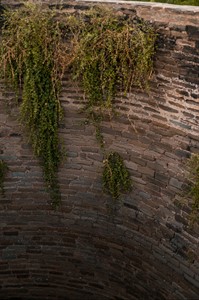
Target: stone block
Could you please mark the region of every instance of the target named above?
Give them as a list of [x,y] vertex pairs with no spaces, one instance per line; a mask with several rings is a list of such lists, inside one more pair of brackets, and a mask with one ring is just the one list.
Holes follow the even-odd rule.
[[169,186],[170,185],[178,189],[181,189],[183,184],[184,183],[175,178],[171,178],[169,182]]

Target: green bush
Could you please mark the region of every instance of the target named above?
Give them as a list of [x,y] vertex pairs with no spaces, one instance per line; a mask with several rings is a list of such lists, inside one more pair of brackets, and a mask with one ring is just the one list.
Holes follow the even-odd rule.
[[153,69],[153,58],[155,50],[155,46],[156,35],[151,25],[139,19],[123,16],[119,16],[112,10],[98,7],[87,12],[82,16],[71,17],[70,22],[74,29],[75,58],[73,63],[74,77],[82,82],[83,87],[88,100],[87,105],[87,110],[93,113],[93,108],[96,107],[107,110],[112,109],[114,98],[119,91],[127,93],[135,86],[142,88],[146,88]]
[[86,111],[89,122],[93,123],[96,129],[96,136],[104,155],[103,187],[105,192],[109,193],[115,200],[119,198],[121,193],[129,191],[132,184],[129,173],[119,153],[113,152],[106,154],[104,140],[100,128],[100,123],[103,119],[105,115],[110,115],[114,110],[114,101],[118,91],[126,94],[136,87],[143,89],[147,89],[149,80],[153,71],[153,58],[155,51],[156,34],[152,26],[148,23],[138,18],[117,15],[115,11],[102,7],[97,7],[79,15],[71,16],[68,21],[69,27],[72,28],[74,49],[73,74],[75,79],[79,80],[82,84],[86,97],[86,105],[83,111]]
[[107,156],[105,160],[103,161],[104,165],[103,178],[103,185],[104,191],[111,195],[113,199],[117,199],[120,197],[121,193],[129,191],[131,188],[132,184],[129,172],[124,164],[122,157],[117,153],[116,152],[112,152],[107,155]]
[[45,180],[51,195],[53,207],[59,206],[61,198],[57,176],[58,167],[62,157],[58,132],[60,120],[62,116],[62,110],[59,99],[62,77],[67,66],[72,69],[74,79],[80,81],[84,89],[87,101],[85,109],[88,119],[96,126],[96,137],[105,156],[104,164],[103,183],[104,189],[110,193],[116,200],[121,193],[130,189],[130,178],[127,170],[119,154],[114,152],[106,155],[103,137],[100,128],[100,123],[106,113],[114,110],[114,99],[119,91],[125,94],[135,87],[146,89],[153,70],[153,58],[155,51],[156,35],[151,25],[138,18],[117,15],[115,11],[97,7],[84,13],[69,15],[62,15],[61,21],[56,13],[49,9],[43,9],[41,5],[35,5],[29,1],[24,6],[12,11],[6,11],[4,15],[4,23],[0,48],[0,75],[5,81],[13,86],[17,94],[22,90],[22,98],[20,104],[20,119],[35,153],[40,159],[43,169]]
[[58,183],[56,174],[61,157],[59,142],[58,130],[59,122],[62,116],[62,109],[58,97],[65,65],[63,59],[66,54],[66,48],[62,41],[62,35],[58,24],[55,20],[55,13],[49,10],[43,10],[40,5],[28,4],[23,7],[14,11],[5,11],[5,22],[2,31],[2,38],[0,48],[0,65],[1,69],[0,74],[7,82],[13,86],[17,93],[22,88],[22,101],[20,105],[20,118],[22,123],[26,130],[27,135],[36,155],[41,159],[44,175],[54,206],[60,205],[60,196]]

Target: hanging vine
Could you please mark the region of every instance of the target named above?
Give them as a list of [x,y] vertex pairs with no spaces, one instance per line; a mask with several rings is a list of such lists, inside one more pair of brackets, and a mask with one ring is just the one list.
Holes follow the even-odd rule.
[[4,162],[6,161],[0,160],[0,191],[1,195],[4,195],[4,182],[6,174],[8,170],[8,167],[6,163]]
[[109,193],[112,197],[113,199],[117,200],[120,196],[121,194],[130,190],[132,185],[129,172],[128,171],[124,164],[122,157],[116,152],[112,152],[107,155],[107,156],[105,160],[103,161],[104,165],[103,178],[103,187],[105,192]]
[[15,88],[17,95],[22,89],[22,98],[20,104],[20,120],[24,127],[35,154],[40,158],[44,173],[44,177],[50,192],[53,206],[57,207],[60,203],[60,195],[57,177],[58,167],[62,156],[58,133],[59,123],[62,116],[62,110],[59,100],[59,95],[62,77],[67,66],[71,66],[74,79],[80,81],[84,89],[87,101],[84,109],[90,122],[94,123],[96,130],[96,136],[104,155],[104,166],[103,181],[104,189],[110,193],[114,199],[118,198],[121,192],[128,191],[130,184],[129,174],[118,153],[106,154],[100,124],[105,114],[114,112],[114,100],[118,92],[121,91],[126,94],[135,86],[146,89],[152,72],[153,63],[154,47],[156,36],[152,27],[138,18],[133,17],[119,16],[112,10],[97,7],[83,13],[76,13],[72,15],[64,15],[60,23],[59,17],[52,11],[48,9],[43,9],[41,5],[35,5],[29,2],[17,10],[5,12],[0,51],[0,64],[1,68],[0,75]]
[[93,109],[97,107],[102,111],[113,108],[113,101],[118,91],[122,91],[126,94],[134,86],[142,88],[146,88],[153,69],[153,57],[155,49],[155,45],[156,35],[153,28],[147,23],[137,18],[133,17],[119,16],[112,10],[99,7],[95,7],[82,15],[69,18],[73,27],[75,51],[75,59],[73,65],[74,77],[81,80],[84,90],[88,100],[86,107],[88,113],[92,113]]
[[60,120],[62,116],[62,109],[58,97],[61,84],[61,80],[67,61],[67,49],[65,45],[62,41],[62,34],[58,23],[55,19],[55,13],[49,10],[42,9],[40,5],[26,4],[25,6],[15,11],[6,11],[5,18],[0,49],[0,54],[1,76],[18,91],[22,88],[22,100],[20,106],[20,120],[26,130],[27,135],[32,145],[35,154],[40,158],[44,173],[44,177],[51,195],[53,206],[57,207],[60,202],[60,195],[57,177],[58,166],[61,158],[61,152],[59,144],[58,128]]
[[124,15],[119,17],[115,11],[101,7],[96,7],[81,15],[71,16],[68,20],[74,36],[73,43],[75,46],[75,58],[73,64],[73,70],[74,78],[81,81],[87,100],[84,110],[86,112],[88,120],[94,124],[96,131],[96,138],[99,143],[104,155],[104,161],[103,182],[104,190],[110,194],[114,199],[118,199],[121,193],[129,190],[131,185],[130,174],[125,166],[121,157],[118,153],[114,152],[107,154],[104,147],[104,142],[103,135],[100,128],[100,123],[103,119],[104,115],[111,114],[115,111],[114,106],[114,100],[118,92],[128,93],[134,87],[138,87],[144,89],[148,87],[148,82],[153,70],[153,58],[155,50],[155,45],[156,35],[153,28],[147,23],[137,18]]
[[191,183],[190,190],[190,195],[192,198],[193,199],[191,217],[191,221],[192,223],[197,222],[199,222],[199,155],[197,154],[193,154],[195,155],[192,155],[188,162],[189,175],[189,179]]

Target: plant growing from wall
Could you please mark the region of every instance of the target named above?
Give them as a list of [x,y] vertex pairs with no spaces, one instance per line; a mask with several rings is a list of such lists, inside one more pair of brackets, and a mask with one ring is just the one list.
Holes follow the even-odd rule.
[[81,80],[87,99],[86,109],[88,113],[92,113],[94,108],[103,113],[109,109],[113,109],[113,101],[118,91],[122,91],[126,94],[134,86],[142,88],[146,88],[153,69],[153,58],[155,46],[156,35],[153,28],[149,24],[134,17],[118,16],[113,10],[96,7],[78,18],[74,22],[74,17],[71,17],[71,23],[74,28],[75,59],[73,65],[74,77]]
[[124,164],[122,157],[116,152],[112,152],[107,155],[107,156],[105,160],[103,161],[104,165],[103,178],[103,187],[105,192],[109,193],[112,197],[112,198],[116,200],[120,197],[121,193],[129,191],[131,188],[131,182],[130,175],[125,165]]
[[193,200],[192,206],[192,210],[191,217],[192,223],[195,222],[199,222],[199,154],[195,154],[193,155],[192,155],[188,162],[189,176],[189,178],[191,182],[190,194]]
[[1,76],[14,87],[19,96],[22,90],[22,100],[20,104],[20,119],[25,128],[35,154],[40,158],[44,173],[44,177],[50,192],[53,204],[56,208],[60,202],[60,195],[57,174],[58,168],[61,158],[61,153],[58,132],[59,122],[62,116],[62,111],[58,96],[60,91],[62,76],[67,65],[72,66],[74,78],[81,81],[86,95],[87,102],[84,109],[90,122],[94,123],[96,130],[96,136],[104,155],[105,168],[103,175],[104,188],[116,199],[119,197],[120,193],[129,189],[130,182],[127,171],[119,154],[115,153],[106,154],[104,147],[104,142],[100,127],[100,123],[104,116],[114,111],[114,100],[118,91],[129,92],[133,86],[146,88],[152,71],[155,39],[156,35],[150,25],[135,17],[118,16],[112,11],[108,9],[96,8],[82,14],[75,14],[62,20],[62,29],[58,18],[53,11],[44,9],[40,6],[28,3],[23,7],[15,11],[7,11],[4,16],[5,23],[2,32],[2,39],[0,49]]
[[130,177],[128,172],[121,157],[118,153],[114,152],[106,154],[104,147],[104,143],[103,136],[100,129],[100,121],[103,120],[104,115],[109,115],[115,112],[114,104],[114,100],[118,92],[128,93],[134,87],[138,87],[144,89],[148,87],[148,82],[152,73],[153,67],[153,57],[155,50],[155,45],[156,35],[153,28],[147,23],[137,18],[124,15],[117,15],[115,11],[100,7],[92,9],[80,16],[71,17],[69,21],[74,37],[73,42],[75,46],[75,58],[73,64],[73,73],[75,79],[79,79],[82,84],[87,100],[84,110],[87,114],[89,121],[93,123],[96,129],[96,136],[105,157],[104,161],[103,182],[104,190],[108,192],[114,199],[118,199],[121,193],[129,190],[131,185]]
[[4,194],[4,182],[6,174],[8,170],[8,167],[6,163],[4,163],[6,162],[0,159],[0,192],[3,196]]
[[44,173],[44,177],[51,195],[52,202],[55,207],[59,205],[60,201],[60,196],[59,187],[57,179],[57,172],[61,157],[59,142],[58,130],[59,122],[62,116],[62,109],[58,97],[61,84],[61,80],[67,60],[67,50],[65,45],[62,41],[62,34],[58,22],[56,22],[54,12],[42,9],[40,5],[28,4],[23,7],[15,11],[7,11],[5,14],[5,23],[2,32],[2,37],[0,49],[0,54],[1,76],[10,84],[14,87],[17,93],[22,89],[22,100],[20,104],[20,119],[26,130],[27,135],[36,155],[40,158]]

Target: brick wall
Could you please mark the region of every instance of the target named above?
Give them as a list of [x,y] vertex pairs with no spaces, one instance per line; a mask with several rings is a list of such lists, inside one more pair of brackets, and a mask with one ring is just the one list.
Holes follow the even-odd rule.
[[[62,205],[58,211],[52,211],[49,196],[45,191],[41,168],[20,128],[14,94],[1,83],[0,88],[0,157],[8,163],[9,169],[5,182],[5,197],[0,198],[0,299],[83,299],[88,300],[121,299],[126,300],[133,299],[150,300],[198,299],[199,291],[199,258],[198,225],[188,226],[192,200],[186,196],[184,191],[187,185],[185,163],[190,154],[198,152],[199,144],[198,130],[199,114],[199,8],[146,3],[108,2],[105,3],[124,13],[133,13],[153,23],[159,34],[159,39],[154,73],[148,94],[137,89],[126,97],[118,96],[116,100],[119,117],[102,122],[102,131],[105,137],[106,149],[118,151],[126,161],[134,183],[134,187],[130,194],[123,196],[122,202],[116,205],[114,214],[110,214],[111,198],[103,194],[101,186],[102,162],[102,155],[95,140],[94,129],[91,125],[82,125],[86,117],[78,112],[84,100],[81,89],[71,81],[69,73],[64,78],[61,99],[65,115],[60,128],[60,135],[67,150],[67,159],[61,165],[59,174],[62,196]],[[63,1],[62,11],[66,10],[83,9],[90,6],[95,2],[75,2]],[[3,1],[2,3],[18,5],[20,1]],[[42,1],[56,5],[58,1]]]

